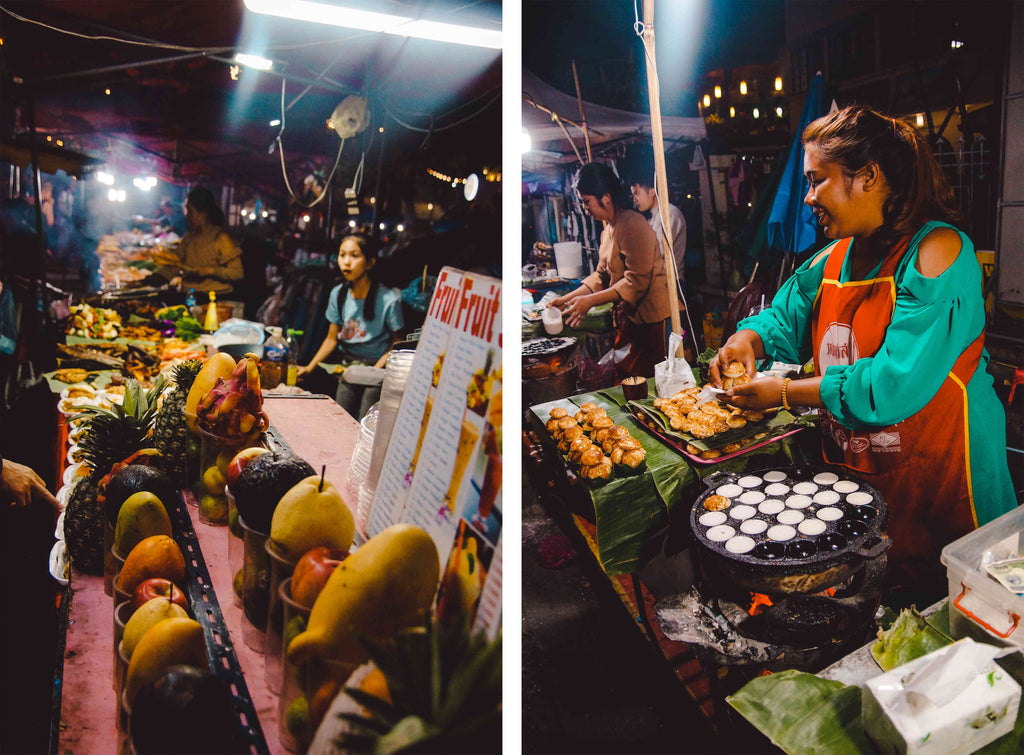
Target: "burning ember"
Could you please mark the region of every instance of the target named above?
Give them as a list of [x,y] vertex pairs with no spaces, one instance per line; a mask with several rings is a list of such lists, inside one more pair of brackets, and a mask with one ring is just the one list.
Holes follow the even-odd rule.
[[754,592],[751,595],[751,601],[747,611],[751,616],[758,616],[774,604],[768,595]]

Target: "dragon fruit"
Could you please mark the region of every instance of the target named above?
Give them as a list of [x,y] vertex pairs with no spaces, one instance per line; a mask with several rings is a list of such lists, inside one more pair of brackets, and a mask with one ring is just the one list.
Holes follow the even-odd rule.
[[263,401],[260,382],[258,359],[254,354],[247,354],[237,365],[229,379],[219,378],[213,388],[200,399],[197,409],[197,425],[207,432],[225,438],[243,438],[265,430],[269,425],[269,419],[262,408]]

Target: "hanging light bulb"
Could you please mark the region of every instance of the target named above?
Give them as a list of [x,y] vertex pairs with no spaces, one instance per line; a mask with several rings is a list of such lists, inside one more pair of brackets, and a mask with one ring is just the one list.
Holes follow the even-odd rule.
[[747,82],[744,80],[739,82],[739,90],[741,95],[747,95],[748,91],[747,86]]
[[716,99],[720,99],[722,95],[722,90],[720,85],[715,85],[714,90],[714,96]]

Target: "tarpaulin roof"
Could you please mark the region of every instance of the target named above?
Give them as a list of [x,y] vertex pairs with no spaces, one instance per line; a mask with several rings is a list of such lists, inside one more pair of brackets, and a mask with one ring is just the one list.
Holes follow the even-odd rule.
[[[561,118],[580,123],[580,108],[577,99],[550,86],[524,68],[522,72],[523,103],[522,108],[523,127],[529,132],[534,150],[523,156],[525,168],[546,164],[577,161],[576,155],[562,130],[547,112],[536,107],[533,103],[556,113]],[[631,136],[651,136],[650,114],[629,112],[584,101],[583,106],[592,146],[599,146]],[[667,150],[671,151],[674,142],[681,144],[693,143],[705,139],[707,134],[703,119],[663,115],[662,124]],[[569,123],[564,124],[582,156],[586,157],[582,130]]]

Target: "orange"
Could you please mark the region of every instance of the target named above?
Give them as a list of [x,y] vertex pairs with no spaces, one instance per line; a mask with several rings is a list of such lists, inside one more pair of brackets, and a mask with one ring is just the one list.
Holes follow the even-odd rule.
[[117,587],[130,595],[143,580],[156,577],[166,578],[177,584],[182,584],[185,577],[185,560],[177,543],[168,535],[155,535],[142,540],[133,548],[126,558],[117,580]]

